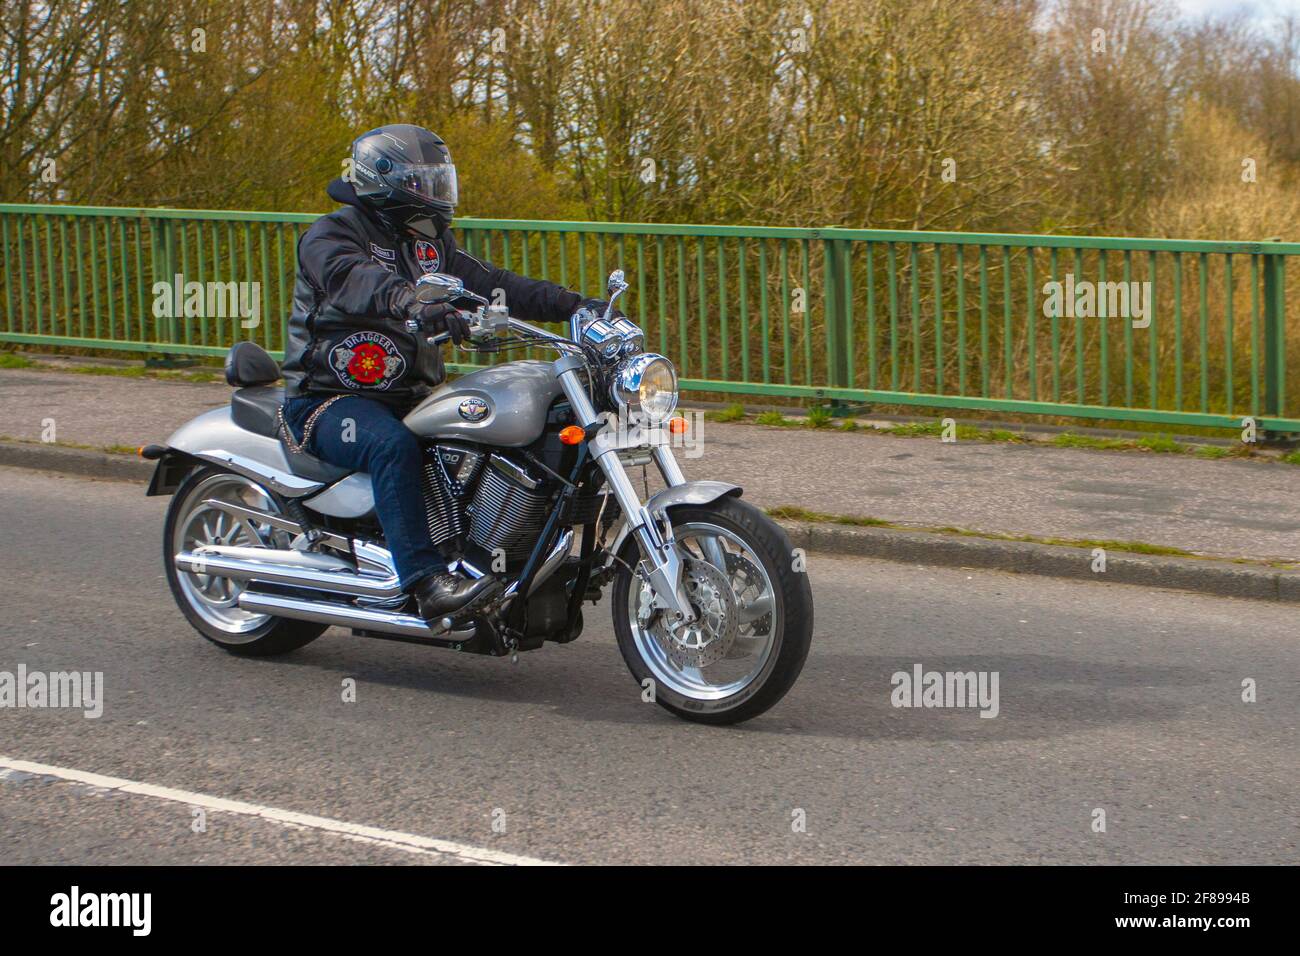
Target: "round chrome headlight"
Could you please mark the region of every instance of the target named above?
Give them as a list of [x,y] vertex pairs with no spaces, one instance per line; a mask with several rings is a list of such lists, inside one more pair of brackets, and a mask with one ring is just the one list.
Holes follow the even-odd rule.
[[677,377],[672,363],[665,357],[652,353],[641,353],[624,360],[615,371],[611,387],[611,397],[616,406],[640,413],[650,424],[659,424],[668,419],[676,408],[678,397]]

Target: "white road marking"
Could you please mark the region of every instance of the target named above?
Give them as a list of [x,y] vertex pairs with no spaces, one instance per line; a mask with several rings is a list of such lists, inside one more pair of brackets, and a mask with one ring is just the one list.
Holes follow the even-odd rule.
[[180,803],[209,810],[259,818],[292,828],[314,830],[338,835],[349,839],[423,855],[448,856],[460,861],[484,865],[563,865],[557,863],[418,835],[357,824],[270,807],[67,768],[16,759],[0,755],[0,769],[56,778],[93,787]]

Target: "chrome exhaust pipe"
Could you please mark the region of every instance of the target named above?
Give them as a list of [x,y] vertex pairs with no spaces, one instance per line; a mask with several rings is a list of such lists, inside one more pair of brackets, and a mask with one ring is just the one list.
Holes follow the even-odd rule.
[[[332,548],[345,553],[351,552],[361,564],[373,567],[379,574],[390,575],[395,573],[390,553],[385,549],[370,542],[347,538],[329,531],[320,531],[317,543],[322,546]],[[237,519],[259,522],[284,531],[298,538],[303,535],[302,525],[278,513],[262,511],[219,499],[205,499],[203,505],[226,513]],[[301,550],[295,541],[294,550]]]
[[452,622],[449,617],[430,623],[415,615],[387,612],[340,604],[244,590],[239,596],[238,605],[247,611],[350,628],[418,638],[437,638],[449,633]]
[[220,577],[375,598],[392,597],[402,593],[398,577],[394,574],[384,576],[359,574],[350,563],[334,556],[314,552],[215,545],[178,553],[174,559],[177,570]]
[[[376,599],[394,598],[402,594],[399,577],[391,569],[391,557],[385,549],[366,543],[354,542],[358,559],[370,567],[388,569],[386,574],[358,573],[350,562],[329,554],[291,549],[277,549],[219,545],[207,545],[177,554],[173,560],[177,569],[184,572]],[[570,552],[574,538],[573,530],[569,529],[564,532],[538,569],[528,594],[535,592],[559,567]],[[512,600],[518,592],[519,580],[509,583],[503,597]],[[466,571],[476,570],[461,562]]]

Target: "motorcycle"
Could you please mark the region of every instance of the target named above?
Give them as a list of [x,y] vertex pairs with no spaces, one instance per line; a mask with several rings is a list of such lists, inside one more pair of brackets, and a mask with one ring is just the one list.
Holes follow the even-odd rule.
[[[765,513],[742,500],[740,487],[717,480],[687,481],[671,449],[688,422],[675,414],[679,390],[674,365],[663,356],[643,350],[643,331],[613,308],[627,284],[620,270],[609,275],[609,309],[574,315],[565,336],[536,327],[471,293],[453,276],[437,273],[420,278],[420,301],[451,304],[473,318],[465,349],[486,354],[541,347],[558,353],[556,360],[521,359],[485,367],[438,386],[403,419],[426,450],[421,484],[430,535],[460,575],[496,574],[504,588],[468,619],[423,620],[403,591],[377,520],[369,475],[338,469],[281,440],[279,414],[284,395],[276,362],[253,342],[237,343],[226,359],[226,378],[234,388],[230,405],[202,414],[141,454],[157,463],[147,494],[170,495],[162,550],[168,582],[181,612],[200,634],[234,655],[271,656],[300,648],[334,625],[354,634],[502,657],[576,639],[583,629],[583,604],[597,603],[611,586],[613,628],[622,655],[643,697],[688,720],[721,725],[747,720],[771,708],[795,684],[809,649],[814,615],[810,585],[786,534]],[[630,475],[655,465],[664,487],[642,501]],[[409,322],[407,330],[437,348],[445,338]]]

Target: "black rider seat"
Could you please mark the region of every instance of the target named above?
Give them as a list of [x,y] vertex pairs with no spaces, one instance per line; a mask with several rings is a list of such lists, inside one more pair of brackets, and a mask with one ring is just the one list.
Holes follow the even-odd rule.
[[284,400],[284,388],[276,386],[255,386],[236,389],[232,394],[231,405],[232,417],[235,423],[245,430],[268,437],[278,437],[278,412]]
[[[227,381],[236,388],[231,397],[231,417],[235,424],[247,431],[270,438],[280,439],[278,412],[284,401],[284,389],[273,384],[280,376],[280,370],[272,357],[254,342],[241,342],[232,347],[226,358],[225,369]],[[331,465],[307,453],[291,453],[286,447],[286,456],[292,473],[308,480],[331,483],[348,475],[352,471]]]

